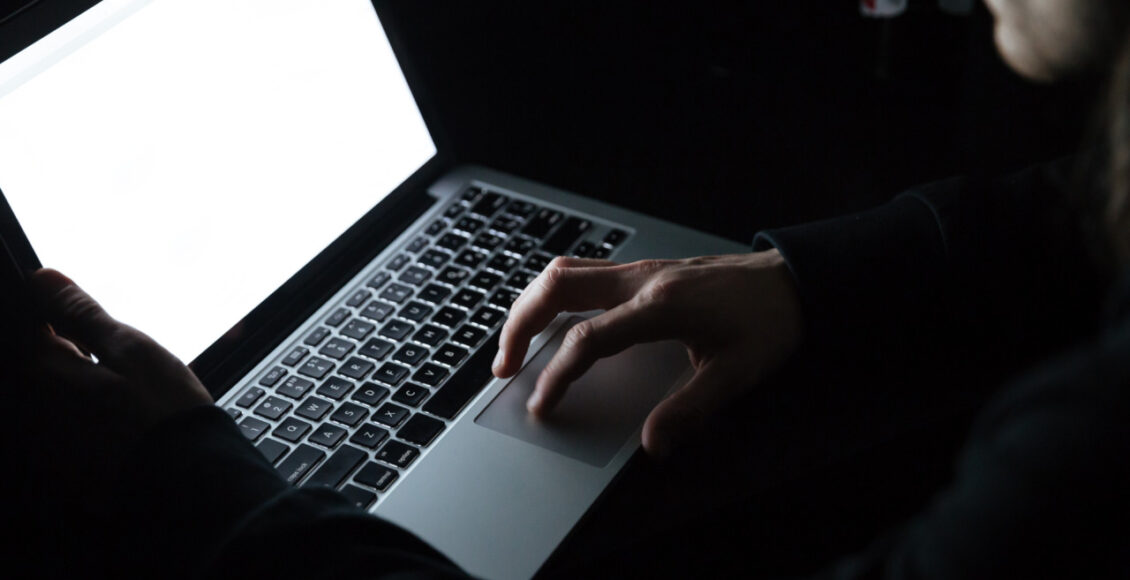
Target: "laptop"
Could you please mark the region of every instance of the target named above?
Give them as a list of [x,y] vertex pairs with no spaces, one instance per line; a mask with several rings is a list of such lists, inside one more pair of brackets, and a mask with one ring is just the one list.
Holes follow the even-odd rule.
[[684,347],[668,342],[640,345],[599,363],[575,384],[552,417],[535,421],[524,408],[535,379],[571,325],[594,313],[565,313],[533,341],[524,369],[513,380],[494,380],[489,371],[499,331],[514,298],[557,254],[630,261],[748,251],[746,246],[453,158],[392,17],[370,0],[105,0],[81,3],[32,2],[0,23],[0,223],[8,269],[24,273],[45,264],[71,275],[117,317],[147,332],[190,365],[245,434],[294,486],[332,486],[362,507],[419,535],[470,573],[492,579],[534,576],[640,447],[640,428],[651,407],[690,375]]

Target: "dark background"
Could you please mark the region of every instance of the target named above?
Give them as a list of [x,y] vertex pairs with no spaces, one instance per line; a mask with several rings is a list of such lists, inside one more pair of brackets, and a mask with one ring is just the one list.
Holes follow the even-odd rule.
[[910,13],[886,23],[861,17],[855,0],[658,2],[520,1],[463,2],[418,0],[389,3],[460,157],[740,240],[748,240],[757,229],[835,215],[875,205],[913,184],[970,171],[999,172],[1074,150],[1089,119],[1094,81],[1050,88],[1030,85],[1009,72],[996,56],[991,37],[991,17],[980,4],[971,18],[944,15],[930,2],[912,2]]

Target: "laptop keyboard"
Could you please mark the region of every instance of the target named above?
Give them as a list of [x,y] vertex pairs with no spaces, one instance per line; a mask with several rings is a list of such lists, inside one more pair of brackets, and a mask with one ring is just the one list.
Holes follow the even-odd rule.
[[225,407],[241,429],[290,484],[305,486],[336,488],[361,507],[371,507],[430,446],[490,380],[499,329],[517,295],[557,255],[606,258],[629,236],[625,230],[478,187],[470,187],[405,247],[370,274],[316,325],[297,339],[267,371],[251,381]]

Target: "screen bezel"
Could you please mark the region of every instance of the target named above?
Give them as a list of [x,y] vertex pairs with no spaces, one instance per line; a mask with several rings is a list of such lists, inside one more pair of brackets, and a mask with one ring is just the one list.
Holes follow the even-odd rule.
[[[366,214],[188,364],[216,398],[222,395],[339,289],[436,202],[426,191],[453,163],[449,142],[438,121],[433,103],[421,87],[421,79],[397,29],[392,11],[383,8],[381,0],[372,3],[437,150],[436,154]],[[96,0],[69,2],[42,0],[25,7],[0,23],[0,63],[97,4]],[[6,200],[0,191],[0,236],[7,259],[5,276],[24,276],[42,266]]]

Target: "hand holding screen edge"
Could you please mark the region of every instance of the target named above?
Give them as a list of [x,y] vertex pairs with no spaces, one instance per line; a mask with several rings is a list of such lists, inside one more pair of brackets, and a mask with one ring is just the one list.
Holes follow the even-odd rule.
[[643,428],[643,446],[650,455],[668,455],[673,445],[699,427],[703,420],[745,392],[769,372],[780,366],[799,346],[802,336],[802,312],[792,276],[778,251],[672,260],[647,260],[623,265],[601,260],[557,258],[522,292],[503,328],[493,374],[505,378],[519,371],[533,336],[545,329],[558,313],[601,309],[607,311],[570,329],[557,353],[542,371],[527,407],[534,415],[545,416],[564,395],[570,383],[583,375],[596,360],[618,353],[634,344],[671,339],[684,343],[696,374],[652,410]]

